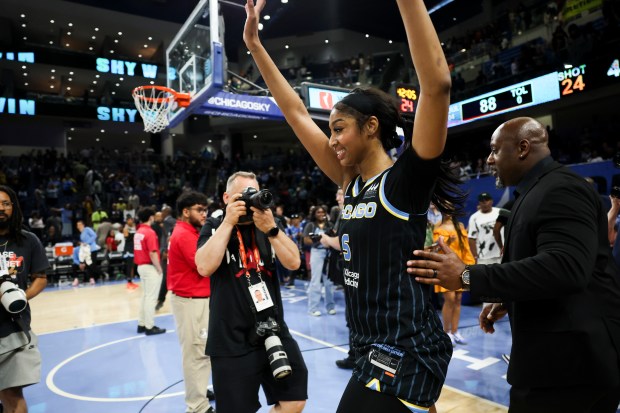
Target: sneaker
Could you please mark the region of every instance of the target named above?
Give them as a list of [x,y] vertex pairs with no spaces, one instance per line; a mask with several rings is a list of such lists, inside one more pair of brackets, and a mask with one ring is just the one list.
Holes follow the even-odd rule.
[[163,301],[158,301],[156,305],[155,310],[158,311],[163,307],[164,303]]
[[126,284],[127,289],[131,290],[135,290],[136,289],[140,287],[136,284],[130,281]]
[[334,315],[336,314],[336,310],[334,309],[330,309],[329,311],[328,309],[328,314],[330,315]]
[[456,340],[453,334],[449,332],[447,333],[450,338],[451,342],[453,347],[455,347],[457,343],[456,344]]
[[162,334],[166,332],[166,329],[163,329],[156,326],[154,326],[150,329],[146,329],[144,333],[148,336],[153,335]]
[[511,363],[510,362],[510,355],[508,354],[502,354],[501,357],[506,363],[507,364]]
[[317,310],[317,311],[310,312],[310,316],[311,315],[316,317],[321,316],[321,312]]
[[289,282],[285,284],[285,288],[289,289],[293,289],[295,288],[295,284],[293,280],[292,282]]
[[76,278],[75,278],[72,284],[73,287],[78,287],[79,285],[79,280]]
[[455,340],[457,344],[465,345],[468,343],[466,339],[457,331],[457,332],[453,334],[454,342]]
[[209,401],[214,401],[215,399],[215,395],[213,391],[208,389],[206,395]]
[[353,369],[355,366],[355,359],[350,357],[348,357],[340,360],[336,360],[335,364],[340,368],[345,369]]
[[216,413],[215,409],[211,406],[205,413]]
[[140,324],[137,328],[137,333],[145,333],[146,331],[146,330],[145,326],[140,326]]

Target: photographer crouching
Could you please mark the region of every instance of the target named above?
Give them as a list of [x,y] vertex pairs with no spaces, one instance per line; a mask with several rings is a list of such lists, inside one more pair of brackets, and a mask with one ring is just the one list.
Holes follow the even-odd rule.
[[[22,214],[16,194],[11,188],[0,185],[0,299],[1,303],[0,308],[0,400],[5,412],[27,413],[27,404],[23,395],[23,387],[40,382],[41,357],[39,351],[37,338],[30,329],[31,312],[27,302],[40,293],[47,285],[45,270],[50,266],[43,246],[38,238],[32,233],[22,229]],[[29,275],[31,279],[31,286],[27,288]]]
[[217,218],[210,217],[201,230],[195,259],[199,274],[211,277],[211,296],[209,330],[206,352],[211,358],[214,390],[217,395],[217,413],[254,413],[261,407],[257,393],[262,385],[269,405],[273,405],[272,411],[294,413],[303,411],[307,397],[307,369],[296,341],[291,336],[284,320],[279,281],[275,273],[276,256],[285,268],[292,270],[299,268],[300,258],[298,247],[276,224],[271,210],[272,196],[268,191],[260,191],[255,174],[247,172],[236,172],[228,180],[223,199],[227,206],[224,215]]

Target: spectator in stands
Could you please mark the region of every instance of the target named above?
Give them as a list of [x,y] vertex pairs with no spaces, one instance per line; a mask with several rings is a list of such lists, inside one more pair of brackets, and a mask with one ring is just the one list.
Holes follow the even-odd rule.
[[[0,306],[0,374],[0,402],[5,412],[26,413],[27,405],[22,388],[40,382],[41,360],[37,337],[30,328],[31,318],[31,309],[27,304],[18,316],[9,313],[4,306]],[[34,234],[22,229],[23,220],[21,208],[15,193],[10,187],[0,185],[0,243],[3,249],[0,259],[4,261],[0,267],[4,270],[1,275],[10,277],[24,295],[28,302],[38,295],[47,286],[47,277],[45,272],[49,266],[44,247]]]
[[28,223],[31,230],[39,239],[42,239],[43,235],[43,231],[45,227],[43,220],[40,215],[37,211],[32,212],[32,213]]
[[152,228],[154,222],[155,210],[150,207],[143,207],[138,212],[138,216],[140,223],[134,237],[134,261],[136,265],[142,282],[143,290],[143,296],[139,308],[137,332],[149,335],[155,335],[165,333],[166,329],[157,327],[154,322],[155,309],[163,275],[163,269],[161,268],[160,247],[159,241],[155,232]]
[[41,240],[44,246],[52,246],[59,242],[61,242],[62,238],[61,234],[58,231],[56,226],[52,225],[50,225],[46,230]]
[[95,230],[97,237],[97,244],[104,250],[106,246],[106,240],[109,235],[110,231],[112,228],[112,224],[107,216],[103,216],[99,225]]
[[96,210],[92,213],[91,217],[92,225],[94,230],[96,231],[103,220],[104,218],[108,218],[108,216],[107,212],[103,210],[101,204],[100,204],[94,208],[96,208]]

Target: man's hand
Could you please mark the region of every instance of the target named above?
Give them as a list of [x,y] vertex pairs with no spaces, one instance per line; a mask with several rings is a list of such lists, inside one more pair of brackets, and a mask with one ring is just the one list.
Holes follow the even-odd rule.
[[240,193],[232,195],[226,207],[226,213],[223,221],[232,226],[237,225],[240,217],[247,214],[245,202],[238,200],[243,194]]
[[255,225],[257,229],[265,233],[269,231],[276,226],[272,211],[269,208],[265,210],[259,209],[255,207],[250,207],[253,212],[253,220]]
[[480,328],[486,333],[491,334],[495,332],[494,326],[494,322],[502,318],[507,314],[507,310],[505,306],[501,303],[493,303],[491,304],[487,304],[482,310],[479,317]]
[[416,281],[425,284],[439,285],[449,290],[453,291],[462,288],[461,275],[465,268],[465,265],[451,249],[447,245],[442,237],[439,237],[438,244],[443,253],[439,253],[415,250],[413,254],[424,259],[407,261],[407,272],[416,276]]

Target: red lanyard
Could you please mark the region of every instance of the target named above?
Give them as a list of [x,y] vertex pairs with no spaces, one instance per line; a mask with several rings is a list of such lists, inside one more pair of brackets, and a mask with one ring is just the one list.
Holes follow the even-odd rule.
[[236,277],[240,277],[244,272],[249,281],[250,275],[249,269],[255,269],[259,274],[263,271],[270,275],[269,271],[267,271],[262,267],[259,266],[260,262],[260,254],[256,244],[255,235],[253,230],[251,234],[252,238],[252,254],[248,257],[250,258],[250,262],[247,261],[248,256],[245,249],[241,233],[239,229],[240,228],[236,228],[239,245],[239,254],[241,262],[243,267],[236,275]]

